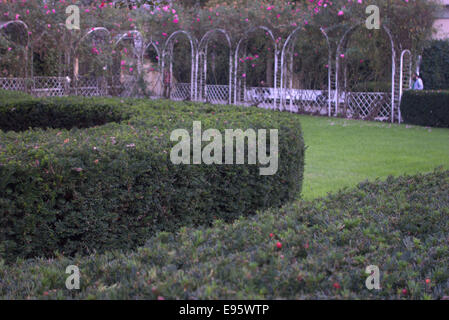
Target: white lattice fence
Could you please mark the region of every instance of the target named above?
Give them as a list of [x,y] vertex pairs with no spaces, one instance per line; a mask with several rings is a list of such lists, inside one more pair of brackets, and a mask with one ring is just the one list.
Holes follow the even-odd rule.
[[284,109],[293,112],[318,113],[325,114],[328,112],[328,92],[321,90],[294,89],[293,89],[286,89],[282,90]]
[[123,90],[120,95],[123,97],[132,97],[136,95],[137,93],[137,82],[135,78],[133,77],[124,77],[126,78],[122,79],[121,83]]
[[173,100],[183,100],[190,99],[191,93],[191,87],[190,83],[176,83],[172,85],[172,88],[170,98]]
[[32,82],[32,86],[31,90],[32,94],[39,97],[56,96],[62,96],[68,94],[69,84],[67,78],[61,77],[34,77]]
[[391,93],[373,92],[352,92],[347,94],[347,99],[346,101],[348,110],[347,111],[347,116],[354,118],[369,119],[385,121],[391,119]]
[[206,85],[206,101],[212,103],[227,104],[229,101],[229,86],[227,85]]
[[107,88],[103,86],[101,86],[101,78],[80,77],[74,82],[75,87],[73,88],[72,89],[72,93],[76,95],[85,96],[89,97],[90,96],[103,96],[107,95]]
[[114,76],[108,79],[108,81],[104,83],[104,86],[101,85],[101,79],[97,79],[99,86],[100,94],[103,95],[117,96],[126,97],[132,97],[137,95],[137,81],[135,77],[129,76]]
[[270,109],[274,108],[274,103],[275,97],[280,98],[279,93],[277,96],[274,88],[264,87],[250,87],[245,90],[244,100],[245,104],[250,105],[254,105],[261,108]]
[[26,89],[26,82],[24,78],[0,78],[0,89],[18,91],[25,91]]

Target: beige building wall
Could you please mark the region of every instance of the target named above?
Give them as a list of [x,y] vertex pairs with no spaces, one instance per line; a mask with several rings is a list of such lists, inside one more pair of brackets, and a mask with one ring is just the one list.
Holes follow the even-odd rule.
[[436,32],[433,37],[435,39],[449,39],[449,0],[439,0],[439,2],[445,7],[441,11],[437,13],[435,18],[434,27],[436,30]]

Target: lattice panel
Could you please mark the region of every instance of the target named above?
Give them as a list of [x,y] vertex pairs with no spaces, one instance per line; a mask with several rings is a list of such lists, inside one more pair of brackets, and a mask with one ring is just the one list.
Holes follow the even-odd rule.
[[89,97],[92,96],[106,96],[107,92],[106,88],[102,88],[101,83],[101,79],[86,77],[79,77],[75,84],[77,86],[74,88],[72,88],[72,93],[76,95],[85,96]]
[[33,79],[32,94],[41,97],[62,96],[69,93],[68,92],[69,85],[67,79],[63,77],[34,77]]
[[274,103],[275,99],[280,99],[280,95],[276,93],[278,93],[274,88],[264,87],[248,87],[245,93],[244,100],[245,104],[252,105],[266,109],[270,109],[274,108]]
[[123,90],[120,95],[120,96],[125,97],[132,97],[136,96],[137,92],[137,83],[135,78],[133,77],[124,77],[124,78],[121,83]]
[[223,104],[227,104],[229,101],[229,86],[227,85],[206,85],[206,102],[212,103]]
[[370,119],[384,121],[391,119],[391,94],[387,93],[374,92],[370,93],[364,92],[354,92],[347,94],[347,102],[348,112],[347,116],[353,118]]
[[176,84],[172,84],[172,88],[170,98],[173,100],[185,100],[190,99],[191,93],[191,87],[190,83],[174,83]]
[[105,81],[104,88],[101,84],[101,80],[98,79],[100,94],[103,95],[117,96],[126,97],[133,97],[137,96],[137,80],[133,77],[127,76],[123,77],[119,76],[114,76],[108,79],[107,84]]
[[282,90],[284,106],[285,109],[292,112],[313,113],[326,114],[328,111],[328,92],[320,90],[291,89]]
[[23,78],[0,78],[0,89],[18,91],[24,91],[26,90],[26,86],[25,79]]

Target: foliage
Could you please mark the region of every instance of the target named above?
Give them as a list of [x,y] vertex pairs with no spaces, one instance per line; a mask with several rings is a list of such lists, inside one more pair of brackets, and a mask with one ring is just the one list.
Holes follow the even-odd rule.
[[[154,6],[150,5],[136,5],[117,8],[110,2],[95,0],[86,5],[85,1],[77,0],[71,2],[81,7],[81,30],[67,30],[63,25],[67,16],[65,12],[66,2],[51,2],[44,5],[37,1],[29,2],[16,1],[0,4],[0,12],[11,20],[20,19],[27,23],[30,28],[31,45],[34,49],[35,73],[43,75],[70,75],[75,56],[79,56],[81,66],[88,69],[83,71],[88,74],[104,74],[103,69],[107,67],[109,74],[119,66],[114,61],[114,40],[118,35],[131,30],[138,30],[143,34],[145,42],[153,41],[161,50],[172,31],[185,29],[199,39],[209,30],[216,28],[226,29],[231,36],[233,47],[249,30],[262,25],[273,29],[275,41],[280,49],[288,34],[296,28],[314,27],[317,31],[321,27],[328,30],[332,43],[338,41],[347,27],[366,19],[366,7],[370,4],[376,4],[381,8],[382,23],[391,30],[397,46],[419,51],[432,29],[433,13],[437,7],[431,2],[424,0],[387,0],[373,0],[357,1],[337,0],[277,1],[255,0],[223,1],[213,0],[200,2],[201,7],[191,6],[191,2],[176,1],[169,5]],[[274,46],[265,34],[249,34],[252,42],[256,37],[258,42],[269,43],[259,47],[260,62],[254,70],[257,74],[251,82],[270,79],[270,74],[260,74],[271,62],[269,48]],[[13,45],[11,43],[2,45],[2,68],[7,76],[19,75],[23,66],[14,62],[21,53]],[[319,62],[315,83],[311,86],[320,86],[324,65],[322,61],[316,62],[317,52],[308,51],[306,55],[301,53],[301,61],[295,62],[307,67]],[[106,27],[110,32],[110,37],[101,49],[91,37],[83,38],[93,27]],[[374,66],[383,66],[383,56],[369,49],[363,58]],[[323,42],[322,35],[318,33],[298,38],[299,48],[306,44]],[[363,48],[370,40],[359,36],[357,46]],[[180,57],[189,57],[188,48],[181,49]],[[179,63],[180,75],[185,74],[185,63]],[[12,29],[2,35],[16,34]],[[226,79],[220,79],[217,83],[227,83]]]
[[[16,57],[23,54],[28,35],[30,42],[28,47],[33,48],[34,59],[36,60],[34,75],[71,75],[71,66],[66,63],[69,56],[73,58],[77,55],[82,57],[87,55],[88,59],[95,60],[98,55],[93,49],[95,45],[90,37],[85,37],[87,32],[96,27],[106,27],[110,32],[111,40],[124,30],[129,30],[134,27],[134,23],[128,16],[130,10],[115,8],[111,1],[102,6],[102,1],[96,0],[87,4],[82,0],[73,0],[70,5],[77,5],[80,9],[80,30],[68,30],[65,25],[67,17],[66,10],[69,4],[64,1],[51,1],[47,2],[37,1],[10,1],[0,3],[0,11],[5,19],[24,21],[28,26],[28,30],[13,24],[1,31],[0,38],[6,39],[7,43],[3,43],[3,49],[12,48],[8,51],[11,57]],[[2,56],[2,68],[6,70],[6,76],[24,76],[23,72],[24,64],[17,64]],[[20,48],[15,40],[16,35],[20,40]],[[104,55],[102,60],[109,60]],[[83,50],[82,46],[89,46]],[[109,50],[108,55],[113,54]]]
[[40,99],[31,97],[25,98],[14,96],[7,98],[2,94],[2,100],[0,104],[0,129],[4,131],[24,131],[30,128],[59,128],[70,129],[74,127],[81,128],[85,128],[104,124],[110,122],[118,122],[129,118],[129,114],[124,111],[121,103],[113,99],[108,99],[94,100],[87,98],[74,97],[66,98],[52,98]]
[[441,40],[432,40],[429,45],[424,51],[422,57],[422,63],[420,68],[420,72],[424,82],[425,88],[431,90],[449,89],[449,41]]
[[362,82],[352,88],[356,92],[384,92],[388,93],[391,92],[391,83],[387,82],[379,82],[374,81],[370,82]]
[[[142,100],[127,100],[71,97],[55,99],[8,99],[0,104],[1,118],[24,121],[27,126],[36,128],[20,132],[0,132],[0,256],[10,260],[18,256],[27,257],[38,255],[51,256],[56,250],[67,255],[118,248],[125,249],[140,245],[156,231],[171,230],[188,225],[210,224],[217,219],[230,221],[240,216],[252,214],[258,209],[280,205],[297,197],[301,190],[304,164],[304,144],[299,122],[285,113],[275,113],[255,108],[233,108],[203,104]],[[279,129],[279,166],[276,174],[269,176],[259,175],[260,163],[236,165],[174,165],[170,160],[170,151],[175,142],[170,141],[171,130],[184,128],[192,134],[192,121],[201,121],[202,129],[215,128],[221,132],[225,129]],[[38,127],[56,126],[50,122],[69,129],[43,129]],[[96,126],[82,129],[77,128],[69,121],[83,123],[79,126]]]
[[400,107],[403,118],[408,123],[425,126],[440,127],[445,127],[449,128],[449,91],[413,90],[404,92]]
[[7,90],[0,89],[0,97],[2,101],[4,101],[10,99],[26,98],[30,98],[32,97],[28,94],[21,91],[17,91]]
[[[449,295],[448,280],[449,249],[447,239],[449,232],[449,171],[437,171],[426,175],[406,176],[368,183],[360,183],[354,190],[345,190],[311,202],[297,201],[280,209],[271,209],[249,218],[241,218],[232,224],[215,221],[213,227],[183,228],[176,233],[162,232],[148,239],[146,245],[133,252],[116,251],[84,257],[68,258],[60,255],[53,259],[20,260],[13,266],[0,264],[0,297],[7,299],[243,299],[440,299]],[[78,266],[81,274],[81,289],[69,291],[65,288],[66,268],[69,264]],[[365,270],[368,265],[377,265],[380,270],[380,290],[368,290],[365,285],[366,277]]]

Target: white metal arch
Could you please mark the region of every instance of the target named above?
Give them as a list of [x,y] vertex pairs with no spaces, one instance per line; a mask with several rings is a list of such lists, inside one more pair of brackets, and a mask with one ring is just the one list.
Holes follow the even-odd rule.
[[[285,89],[286,84],[284,84],[284,67],[286,52],[290,46],[294,46],[294,41],[300,30],[303,29],[303,26],[299,26],[292,31],[288,36],[282,48],[281,55],[281,84],[280,86],[282,94],[281,101],[281,106],[284,102],[285,94]],[[328,115],[331,116],[331,85],[332,63],[332,58],[331,47],[328,35],[325,29],[321,27],[320,30],[324,37],[325,37],[328,49]]]
[[[144,45],[145,47],[144,42],[142,34],[137,30],[130,30],[118,36],[116,41],[115,42],[113,47],[115,48],[123,41],[132,39],[133,41],[133,53],[137,61],[137,65],[138,73],[140,74],[142,70],[142,65],[144,50],[143,51]],[[136,40],[140,42],[140,46],[136,47]]]
[[[400,124],[402,120],[400,106],[402,98],[404,81],[407,80],[409,89],[411,84],[410,81],[411,81],[412,65],[412,54],[410,50],[406,49],[401,52],[400,63],[400,79],[399,83],[400,89],[399,87],[398,112],[398,121]],[[408,68],[406,76],[407,76],[407,79],[404,79],[404,61],[407,54],[409,61]]]
[[[29,59],[31,62],[30,75],[30,77],[32,77],[33,69],[33,65],[32,54],[30,60],[29,58],[30,40],[29,28],[27,24],[21,20],[12,20],[10,21],[4,22],[0,22],[0,29],[2,30],[7,28],[8,26],[13,24],[17,24],[23,27],[25,31],[26,35],[26,44],[24,48],[25,56],[25,78],[27,78],[28,77]],[[20,43],[19,46],[21,46]]]
[[[198,41],[193,35],[188,32],[184,30],[177,30],[170,35],[165,42],[162,53],[162,71],[164,72],[165,68],[167,55],[169,56],[169,61],[170,86],[172,85],[173,73],[173,40],[180,35],[185,35],[190,42],[191,52],[191,69],[190,98],[195,101],[197,94],[197,81],[198,65],[198,56],[197,51],[198,45]],[[164,83],[165,81],[165,72],[164,74]]]
[[274,81],[273,80],[275,96],[273,103],[273,109],[277,108],[276,107],[277,93],[277,88],[278,58],[279,53],[277,44],[274,36],[272,30],[267,27],[263,26],[258,26],[252,28],[246,32],[242,38],[238,42],[235,50],[234,61],[234,88],[233,92],[234,98],[234,103],[237,103],[237,87],[238,77],[237,73],[238,67],[238,56],[242,43],[249,38],[250,34],[258,30],[262,30],[266,32],[269,36],[273,42],[274,50]]
[[108,42],[112,41],[111,40],[111,36],[110,32],[107,28],[103,27],[95,27],[90,29],[76,42],[73,52],[75,58],[75,62],[78,58],[78,53],[79,47],[84,41],[87,37],[96,33],[103,32],[105,33],[108,39]]
[[142,54],[146,54],[145,53],[151,46],[155,50],[158,57],[158,65],[160,66],[162,62],[162,58],[161,55],[160,50],[156,43],[151,39],[144,47]]
[[[159,75],[156,81],[157,82],[163,81],[162,77],[163,75],[162,69],[161,67],[162,63],[162,59],[160,50],[157,43],[153,41],[152,37],[151,37],[149,42],[145,44],[141,53],[142,68],[142,72],[144,72],[144,58],[145,54],[149,48],[153,48],[155,50],[157,57],[157,66],[160,74]],[[160,94],[156,94],[157,97]]]
[[[340,94],[339,89],[339,78],[340,56],[342,48],[345,44],[345,42],[355,30],[357,28],[365,23],[365,21],[361,21],[350,27],[346,31],[343,35],[339,42],[337,47],[336,58],[336,88],[335,111],[335,115],[339,114],[338,113],[339,99]],[[392,67],[391,74],[392,72],[391,91],[391,122],[394,122],[394,118],[395,100],[396,100],[395,93],[395,78],[396,68],[395,64],[396,56],[396,52],[393,38],[390,30],[384,25],[382,25],[382,29],[386,32],[390,40],[391,46],[391,51]]]
[[92,28],[82,36],[80,40],[78,41],[77,46],[78,47],[85,39],[86,38],[90,35],[99,32],[105,32],[110,39],[110,33],[108,29],[104,27],[95,27],[93,28]]
[[[202,97],[203,91],[207,84],[207,66],[208,48],[208,44],[214,34],[217,33],[221,34],[225,37],[229,50],[229,66],[228,93],[228,103],[231,104],[232,100],[232,81],[233,77],[232,58],[232,46],[231,37],[225,29],[218,28],[214,28],[206,32],[201,39],[198,48],[198,60],[203,63],[203,69],[198,72],[202,72],[199,78],[199,89],[197,93],[197,98],[201,99]],[[199,65],[196,67],[199,68]]]

